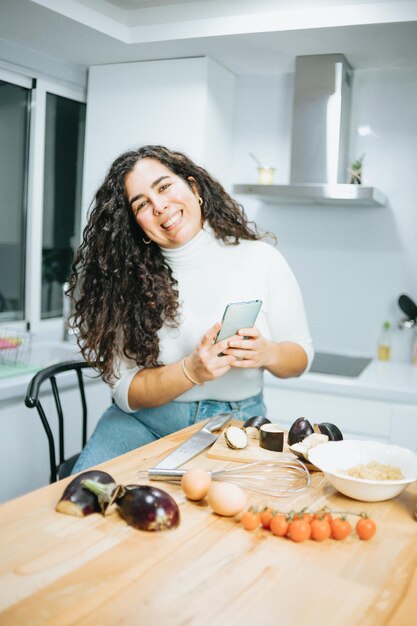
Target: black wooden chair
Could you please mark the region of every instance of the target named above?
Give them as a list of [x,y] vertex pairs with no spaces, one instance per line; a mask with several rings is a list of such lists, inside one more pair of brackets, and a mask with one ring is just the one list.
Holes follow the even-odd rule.
[[[24,404],[29,408],[36,408],[48,439],[50,467],[50,483],[55,482],[70,475],[72,469],[81,451],[67,459],[65,457],[64,432],[64,418],[59,389],[55,378],[62,373],[73,371],[77,379],[82,409],[81,421],[82,429],[82,449],[85,445],[87,437],[87,407],[82,370],[90,367],[85,361],[69,361],[55,364],[41,370],[34,375],[28,386]],[[41,386],[45,381],[50,381],[55,402],[56,414],[53,418],[57,420],[58,446],[56,444],[49,421],[39,398]],[[58,450],[59,463],[56,461],[56,446]]]

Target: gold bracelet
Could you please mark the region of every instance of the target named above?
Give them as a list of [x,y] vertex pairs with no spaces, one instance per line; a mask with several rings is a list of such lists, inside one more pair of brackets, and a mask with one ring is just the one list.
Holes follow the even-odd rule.
[[205,383],[201,383],[193,379],[188,372],[186,368],[185,361],[185,357],[182,361],[182,369],[184,374],[189,381],[195,385],[201,385]]

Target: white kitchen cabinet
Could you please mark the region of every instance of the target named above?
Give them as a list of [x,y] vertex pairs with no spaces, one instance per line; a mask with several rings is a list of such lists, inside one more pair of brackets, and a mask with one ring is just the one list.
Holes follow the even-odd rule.
[[264,395],[269,419],[288,428],[298,417],[304,416],[312,423],[331,422],[337,425],[342,431],[346,438],[372,439],[403,446],[417,451],[417,406],[412,404],[397,403],[339,395],[286,389],[267,384],[264,388]]
[[228,189],[231,182],[231,152],[234,115],[234,94],[236,78],[232,73],[208,57],[167,59],[93,66],[89,68],[83,187],[83,208],[87,211],[94,193],[103,180],[108,167],[119,154],[146,144],[159,144],[184,152],[204,167]]

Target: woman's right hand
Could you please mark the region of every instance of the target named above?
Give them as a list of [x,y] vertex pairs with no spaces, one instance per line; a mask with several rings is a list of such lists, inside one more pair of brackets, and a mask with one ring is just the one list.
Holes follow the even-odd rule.
[[222,354],[229,346],[229,342],[238,338],[237,336],[230,337],[217,343],[213,343],[221,327],[221,323],[219,321],[204,334],[195,350],[185,358],[185,365],[192,378],[202,384],[208,381],[216,379],[223,375],[231,369],[231,363],[236,360],[234,356]]
[[161,406],[176,399],[177,397],[190,389],[190,382],[194,384],[202,384],[220,377],[231,369],[231,364],[235,361],[236,357],[232,355],[222,354],[228,347],[230,341],[240,339],[237,335],[230,337],[215,344],[215,339],[222,323],[217,323],[203,335],[198,345],[193,352],[185,357],[182,362],[182,368],[180,362],[151,368],[143,368],[136,373],[130,383],[128,394],[128,405],[131,410]]

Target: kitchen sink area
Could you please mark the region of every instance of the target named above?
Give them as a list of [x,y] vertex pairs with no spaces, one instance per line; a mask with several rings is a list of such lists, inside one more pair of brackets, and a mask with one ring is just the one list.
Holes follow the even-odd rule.
[[391,361],[380,361],[364,357],[356,357],[344,354],[317,352],[309,371],[299,377],[283,379],[278,378],[265,371],[265,385],[267,389],[278,389],[287,391],[296,394],[297,402],[303,393],[318,395],[337,396],[383,402],[390,402],[417,406],[417,367],[411,364]]
[[315,354],[310,371],[312,373],[325,374],[355,378],[359,376],[372,361],[370,358],[349,356],[341,354],[319,352]]

